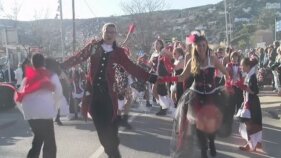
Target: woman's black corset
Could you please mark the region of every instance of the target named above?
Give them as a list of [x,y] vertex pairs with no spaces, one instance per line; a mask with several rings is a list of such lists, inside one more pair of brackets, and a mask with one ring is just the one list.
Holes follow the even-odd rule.
[[208,93],[212,91],[216,88],[214,77],[215,72],[215,68],[211,67],[209,67],[205,69],[201,69],[199,74],[194,77],[195,79],[192,88],[193,89],[200,92],[204,93]]

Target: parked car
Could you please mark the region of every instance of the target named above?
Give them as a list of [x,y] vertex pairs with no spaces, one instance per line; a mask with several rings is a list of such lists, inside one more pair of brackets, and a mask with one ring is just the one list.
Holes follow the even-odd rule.
[[9,83],[6,83],[0,82],[0,110],[12,108],[15,106],[14,97],[14,91],[15,91],[13,87],[15,86]]
[[0,67],[0,82],[5,82],[5,77],[4,73]]

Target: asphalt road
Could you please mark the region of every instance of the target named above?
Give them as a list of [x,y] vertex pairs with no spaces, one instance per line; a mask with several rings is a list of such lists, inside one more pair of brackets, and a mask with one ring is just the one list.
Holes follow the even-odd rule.
[[[170,116],[161,117],[155,116],[154,113],[158,111],[156,106],[146,112],[136,106],[133,110],[130,120],[134,128],[133,130],[128,131],[121,128],[119,134],[121,142],[120,146],[120,150],[123,158],[169,158],[169,147],[172,125],[172,120]],[[245,143],[238,134],[238,123],[234,122],[233,133],[230,138],[217,138],[216,143],[218,153],[217,158],[281,158],[281,120],[274,117],[274,113],[280,116],[280,104],[281,98],[266,90],[265,92],[261,92],[260,99],[262,103],[263,113],[263,143],[264,151],[260,151],[253,153],[242,152],[238,150],[238,146]],[[63,117],[62,121],[65,126],[59,126],[55,125],[55,130],[57,146],[57,158],[107,158],[100,144],[93,124],[91,121],[85,122],[81,120],[69,120]],[[0,112],[0,158],[24,158],[31,145],[32,137],[32,133],[27,123],[17,109],[14,109]],[[195,157],[199,157],[199,150],[195,148]]]

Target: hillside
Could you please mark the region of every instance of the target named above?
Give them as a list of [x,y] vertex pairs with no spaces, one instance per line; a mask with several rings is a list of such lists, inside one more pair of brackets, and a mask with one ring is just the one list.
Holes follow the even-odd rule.
[[[134,37],[133,46],[137,49],[141,49],[148,50],[152,41],[159,35],[168,40],[175,36],[179,39],[184,39],[187,34],[194,30],[204,30],[210,43],[217,44],[225,40],[225,22],[224,5],[223,1],[217,4],[179,10],[169,10],[143,14],[100,18],[86,19],[77,19],[76,22],[77,47],[81,46],[87,38],[95,36],[100,36],[100,31],[103,24],[107,22],[113,22],[117,24],[119,28],[120,42],[124,38],[129,24],[133,22],[137,23],[137,29]],[[230,37],[232,45],[242,47],[250,47],[255,46],[255,42],[261,42],[259,41],[254,41],[255,37],[255,33],[259,30],[269,30],[273,35],[274,27],[274,22],[275,16],[281,16],[280,0],[271,0],[270,2],[267,0],[227,0],[229,13],[228,16],[231,23],[228,30],[232,30]],[[54,54],[60,50],[60,24],[59,20],[49,19],[47,20],[39,20],[27,22],[4,20],[0,20],[0,24],[7,26],[17,26],[18,30],[19,42],[23,45],[43,46],[45,50]],[[66,50],[71,53],[72,37],[72,20],[64,20],[65,32]],[[279,9],[275,9],[273,8],[279,5]],[[272,41],[264,41],[269,43]],[[144,39],[142,41],[138,39]]]

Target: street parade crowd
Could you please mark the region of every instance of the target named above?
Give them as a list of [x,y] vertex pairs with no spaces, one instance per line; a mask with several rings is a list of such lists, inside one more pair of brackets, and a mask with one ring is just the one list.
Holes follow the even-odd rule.
[[267,85],[271,85],[274,92],[281,94],[281,50],[280,43],[276,41],[265,48],[254,48],[246,51],[228,46],[211,49],[205,35],[199,31],[195,31],[186,37],[186,41],[175,40],[167,44],[160,38],[156,38],[151,51],[139,55],[136,61],[132,62],[132,53],[125,43],[120,44],[116,43],[117,30],[114,23],[106,23],[102,29],[102,38],[93,40],[89,43],[85,47],[63,61],[57,61],[40,53],[33,54],[31,58],[27,58],[14,73],[18,81],[15,93],[15,100],[24,117],[28,122],[34,135],[31,147],[27,154],[27,158],[38,158],[43,146],[43,158],[56,158],[56,144],[54,128],[54,121],[59,125],[64,125],[59,116],[69,115],[71,121],[82,118],[86,121],[91,118],[96,129],[100,142],[109,158],[120,158],[118,128],[123,125],[128,131],[134,128],[128,121],[131,106],[140,95],[146,107],[158,106],[159,110],[155,115],[162,116],[168,116],[173,118],[173,126],[171,138],[171,147],[166,147],[171,149],[171,157],[176,158],[193,157],[195,147],[193,141],[194,136],[201,153],[201,158],[213,157],[217,155],[215,142],[216,136],[227,137],[231,135],[234,118],[238,120],[240,124],[237,130],[245,141],[245,146],[236,146],[243,152],[254,152],[262,149],[262,117],[260,101],[258,95],[260,89]]

